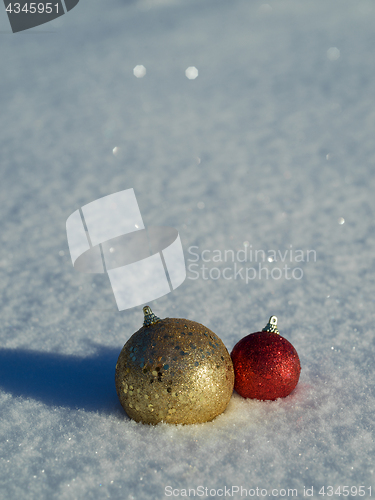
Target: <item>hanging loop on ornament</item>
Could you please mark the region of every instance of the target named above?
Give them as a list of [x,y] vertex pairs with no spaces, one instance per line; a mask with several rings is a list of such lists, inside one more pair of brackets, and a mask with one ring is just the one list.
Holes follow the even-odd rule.
[[268,323],[267,324],[263,329],[262,331],[266,332],[270,332],[274,333],[279,334],[279,332],[277,326],[277,317],[275,316],[271,316]]
[[160,321],[160,318],[158,317],[154,314],[149,306],[145,306],[143,309],[144,315],[144,321],[143,325],[146,327],[154,324]]

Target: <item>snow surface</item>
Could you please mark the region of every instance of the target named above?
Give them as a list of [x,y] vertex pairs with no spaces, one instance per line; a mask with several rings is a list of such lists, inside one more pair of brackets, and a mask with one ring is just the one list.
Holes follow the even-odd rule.
[[[364,499],[374,495],[374,422],[375,180],[375,3],[371,0],[281,0],[265,4],[250,0],[84,0],[59,20],[13,35],[4,10],[0,9],[0,45],[1,291],[0,358],[1,442],[0,497],[6,499],[162,499],[172,486],[180,498],[184,488],[260,488],[277,498],[287,497],[287,489],[314,488],[314,498],[328,498],[318,494],[320,486],[366,486]],[[150,304],[157,316],[188,318],[204,324],[221,337],[229,351],[242,336],[262,328],[272,313],[278,316],[280,333],[296,346],[303,366],[299,385],[290,397],[272,402],[247,401],[234,394],[226,412],[210,423],[193,426],[145,426],[129,420],[118,403],[114,383],[115,362],[124,342],[142,325],[142,307],[118,313],[104,276],[77,274],[71,265],[64,222],[77,208],[99,197],[133,187],[146,225],[168,225],[179,229],[188,266],[192,264],[191,245],[212,258],[206,265],[213,277],[233,263],[212,262],[213,251],[248,249],[302,250],[306,262],[286,261],[289,268],[301,267],[303,278],[258,279],[204,279],[190,271],[183,286]],[[287,265],[279,261],[261,263],[269,270]],[[197,67],[198,78],[187,79],[185,70]],[[138,65],[147,69],[140,79],[132,71]],[[306,260],[306,250],[316,250],[316,259]],[[235,263],[247,267],[260,263]]]

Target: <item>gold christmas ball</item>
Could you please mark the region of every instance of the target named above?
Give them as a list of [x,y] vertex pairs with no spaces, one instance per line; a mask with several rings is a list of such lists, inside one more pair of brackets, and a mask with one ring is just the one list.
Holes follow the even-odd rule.
[[227,406],[232,394],[234,383],[234,372],[231,358],[221,339],[214,333],[203,325],[186,319],[166,318],[160,321],[147,305],[143,308],[145,316],[144,326],[131,337],[124,346],[119,356],[116,368],[115,380],[118,397],[126,413],[135,421],[150,424],[156,424],[162,421],[175,424],[190,424],[210,421],[223,412]]

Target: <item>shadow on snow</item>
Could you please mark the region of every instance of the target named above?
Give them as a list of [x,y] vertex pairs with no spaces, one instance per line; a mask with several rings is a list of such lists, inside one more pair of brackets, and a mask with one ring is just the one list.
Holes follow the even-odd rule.
[[96,354],[90,357],[83,357],[18,349],[0,349],[0,388],[17,396],[35,399],[52,406],[59,406],[90,411],[98,411],[106,413],[114,413],[121,410],[115,387],[115,367],[121,348],[110,348],[99,345]]

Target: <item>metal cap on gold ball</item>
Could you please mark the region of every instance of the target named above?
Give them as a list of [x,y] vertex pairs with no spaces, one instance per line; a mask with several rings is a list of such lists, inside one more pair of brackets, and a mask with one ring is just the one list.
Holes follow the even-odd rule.
[[169,318],[161,319],[154,315],[149,306],[144,307],[144,325],[127,342],[120,353],[116,367],[115,381],[118,397],[126,413],[135,421],[147,424],[155,424],[162,422],[177,424],[192,424],[210,421],[223,412],[227,406],[232,395],[234,383],[234,372],[231,358],[225,346],[219,337],[206,327],[196,322],[184,319]]

